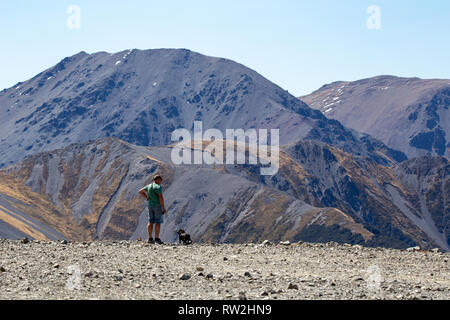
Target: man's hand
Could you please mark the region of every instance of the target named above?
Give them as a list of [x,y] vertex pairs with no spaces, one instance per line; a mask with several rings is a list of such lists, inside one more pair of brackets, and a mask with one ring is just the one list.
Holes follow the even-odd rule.
[[158,194],[158,196],[162,210],[163,214],[166,214],[167,212],[166,208],[165,207],[164,199],[162,194]]

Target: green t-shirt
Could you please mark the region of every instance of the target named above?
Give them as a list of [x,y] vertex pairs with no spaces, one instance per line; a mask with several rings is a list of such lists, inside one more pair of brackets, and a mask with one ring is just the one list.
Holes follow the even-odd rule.
[[155,183],[152,183],[145,187],[144,189],[147,193],[149,198],[148,203],[148,205],[149,207],[156,206],[160,205],[158,194],[162,194],[162,187],[159,185]]

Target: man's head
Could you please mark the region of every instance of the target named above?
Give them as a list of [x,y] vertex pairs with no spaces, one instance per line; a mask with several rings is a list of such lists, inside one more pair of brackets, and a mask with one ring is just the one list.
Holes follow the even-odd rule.
[[162,177],[159,175],[155,175],[153,179],[155,183],[159,185],[159,183],[160,185],[162,181]]

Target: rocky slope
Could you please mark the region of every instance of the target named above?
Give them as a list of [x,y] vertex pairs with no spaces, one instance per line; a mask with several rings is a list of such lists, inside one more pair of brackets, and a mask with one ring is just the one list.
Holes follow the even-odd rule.
[[[175,230],[182,227],[189,231],[197,241],[242,242],[267,238],[276,240],[283,236],[292,240],[305,226],[318,224],[328,226],[339,224],[363,238],[368,238],[372,234],[339,209],[312,206],[288,194],[227,172],[224,168],[204,165],[198,166],[176,166],[170,161],[171,147],[148,148],[132,145],[116,139],[108,138],[89,143],[72,145],[67,148],[35,155],[0,171],[1,180],[26,194],[51,201],[51,208],[57,208],[54,214],[38,211],[35,206],[27,209],[28,215],[60,233],[66,238],[79,240],[102,239],[133,239],[146,237],[147,213],[145,201],[137,194],[138,190],[150,182],[153,175],[158,171],[164,178],[165,195],[169,211],[161,237],[165,241],[176,239]],[[10,192],[9,206],[20,210]],[[53,220],[54,215],[64,217],[61,221]],[[11,226],[15,229],[20,229],[14,220]],[[34,233],[26,233],[31,237],[35,238]],[[3,235],[9,230],[4,228]]]
[[0,240],[0,299],[157,299],[161,300],[180,299],[213,299],[222,300],[250,299],[419,299],[424,300],[437,299],[450,300],[449,253],[413,252],[345,245],[297,243],[289,245],[195,245],[189,246],[167,245],[160,246],[137,242],[95,242],[62,244],[57,242],[34,241],[24,244],[19,241]]
[[178,128],[192,129],[194,120],[202,120],[204,129],[215,128],[221,130],[239,128],[279,128],[281,144],[304,138],[322,141],[354,154],[369,156],[380,163],[390,163],[407,159],[403,154],[388,148],[379,141],[347,129],[335,120],[329,120],[321,114],[254,71],[238,63],[225,59],[209,57],[183,49],[160,49],[156,50],[130,50],[112,54],[104,52],[89,54],[82,52],[64,59],[56,65],[28,80],[0,93],[0,167],[8,165],[34,153],[62,148],[71,143],[85,142],[94,139],[113,136],[134,144],[146,146],[167,145],[171,140],[171,133]]
[[450,80],[425,80],[417,78],[402,78],[391,76],[381,76],[352,82],[341,81],[326,85],[309,95],[300,98],[313,108],[322,111],[328,118],[338,120],[346,126],[368,134],[382,141],[390,147],[401,151],[406,154],[409,158],[426,155],[433,155],[450,156]]
[[[137,194],[137,190],[149,183],[153,173],[160,172],[165,178],[163,186],[169,212],[162,233],[163,241],[172,241],[176,239],[175,231],[180,227],[190,232],[197,242],[240,242],[286,239],[292,241],[335,241],[387,247],[404,248],[415,245],[430,249],[436,246],[448,251],[448,202],[445,196],[448,185],[448,163],[446,159],[430,158],[428,165],[436,169],[422,173],[408,170],[408,163],[394,167],[384,167],[367,158],[356,157],[328,145],[312,141],[301,141],[282,148],[279,172],[271,177],[260,176],[259,165],[174,165],[171,160],[172,147],[140,147],[112,138],[107,138],[88,143],[72,145],[63,149],[37,154],[0,171],[1,180],[18,190],[50,202],[56,213],[40,211],[28,205],[26,213],[69,239],[80,240],[105,239],[134,239],[146,237],[146,215],[145,202]],[[4,187],[0,192],[14,200],[15,195]],[[10,199],[7,205],[18,210],[25,210]],[[415,177],[421,181],[420,189],[411,182]],[[422,191],[425,187],[436,192],[430,193]],[[62,217],[58,221],[50,220],[52,216]],[[440,167],[432,163],[439,162]],[[445,208],[442,214],[439,208]],[[18,228],[13,222],[12,227]]]

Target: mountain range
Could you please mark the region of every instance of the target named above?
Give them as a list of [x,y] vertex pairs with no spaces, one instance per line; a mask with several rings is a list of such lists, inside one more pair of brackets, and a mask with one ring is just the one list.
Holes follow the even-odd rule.
[[28,80],[0,93],[0,167],[16,162],[33,153],[54,150],[75,143],[112,136],[131,143],[145,146],[166,145],[171,143],[171,133],[178,128],[192,129],[194,120],[202,120],[204,129],[214,128],[224,131],[229,128],[251,128],[280,129],[280,143],[285,144],[302,138],[322,141],[357,155],[368,156],[383,164],[406,160],[405,154],[389,148],[371,137],[346,128],[336,121],[327,119],[321,112],[311,109],[303,102],[249,68],[230,60],[205,56],[185,49],[158,49],[154,50],[131,50],[113,54],[103,52],[92,54],[82,52],[64,59],[56,65]]
[[[137,190],[150,182],[154,173],[164,175],[163,187],[169,210],[162,233],[163,241],[176,241],[176,228],[186,229],[197,242],[232,242],[298,240],[321,242],[333,241],[399,248],[419,245],[424,248],[438,247],[449,251],[450,235],[450,208],[447,198],[450,193],[448,154],[434,141],[431,149],[401,148],[380,136],[374,138],[367,132],[332,117],[332,106],[320,105],[317,101],[331,98],[332,83],[309,96],[298,99],[249,68],[230,60],[205,56],[185,49],[160,49],[156,50],[130,50],[112,54],[104,52],[89,54],[82,52],[67,58],[32,78],[0,92],[0,237],[16,238],[25,236],[42,239],[134,239],[146,237],[146,216],[145,201],[137,195]],[[171,133],[178,128],[192,129],[194,120],[202,121],[204,128],[228,129],[279,128],[281,147],[279,172],[273,176],[260,176],[259,165],[175,165],[171,160]],[[432,130],[448,130],[444,84],[441,95],[431,99],[438,117]],[[425,121],[429,105],[424,102],[415,124]],[[336,110],[352,99],[351,92],[345,92]]]
[[337,120],[347,127],[366,133],[381,141],[391,148],[399,150],[411,158],[419,156],[430,155],[450,156],[450,80],[442,79],[427,80],[416,78],[404,78],[392,76],[380,76],[352,82],[340,81],[326,85],[309,95],[300,98],[313,108],[322,111],[328,118]]
[[[372,160],[352,155],[320,142],[302,141],[283,147],[280,156],[280,170],[275,176],[260,177],[258,165],[174,165],[171,161],[172,147],[145,147],[133,145],[114,138],[105,138],[82,144],[74,144],[62,149],[37,154],[0,171],[1,182],[0,194],[2,214],[8,216],[16,233],[20,232],[33,236],[23,227],[23,222],[35,220],[53,230],[51,235],[61,235],[69,239],[130,239],[145,238],[147,218],[145,201],[137,194],[137,190],[149,183],[156,171],[164,177],[163,186],[169,212],[162,233],[162,240],[175,241],[177,228],[189,230],[195,240],[203,242],[243,242],[269,240],[335,241],[401,248],[418,244],[425,248],[439,247],[448,250],[449,234],[446,195],[450,190],[450,182],[448,178],[449,164],[445,158],[426,157],[408,161],[393,167],[385,167]],[[27,227],[41,233],[40,229],[29,222]],[[4,235],[8,229],[0,229]]]

